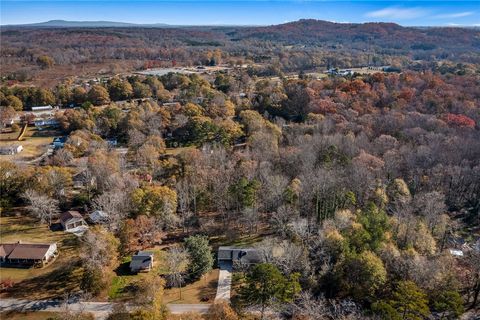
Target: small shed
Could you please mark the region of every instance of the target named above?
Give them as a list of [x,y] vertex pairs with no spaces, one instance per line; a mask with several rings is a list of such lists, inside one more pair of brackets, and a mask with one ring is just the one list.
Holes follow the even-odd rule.
[[100,210],[96,210],[91,213],[90,212],[89,219],[90,221],[95,224],[102,223],[108,221],[108,214],[104,211]]
[[77,211],[69,211],[62,213],[60,216],[60,222],[65,231],[67,231],[83,226],[87,226],[86,222],[84,220],[82,215]]
[[147,272],[151,270],[153,266],[153,259],[154,253],[149,251],[140,251],[136,253],[138,254],[133,255],[130,264],[130,268],[131,272],[137,273],[138,272]]

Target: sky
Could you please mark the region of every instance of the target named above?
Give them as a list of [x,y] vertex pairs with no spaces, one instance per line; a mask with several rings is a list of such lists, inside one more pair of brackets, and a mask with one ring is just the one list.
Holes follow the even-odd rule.
[[36,23],[50,20],[99,21],[97,20],[146,24],[155,23],[163,23],[175,25],[272,25],[309,18],[343,23],[384,22],[393,22],[406,26],[480,26],[480,0],[472,1],[380,1],[355,1],[289,0],[259,0],[255,1],[225,0],[196,1],[188,0],[99,0],[95,1],[87,0],[68,1],[62,0],[0,0],[0,25]]

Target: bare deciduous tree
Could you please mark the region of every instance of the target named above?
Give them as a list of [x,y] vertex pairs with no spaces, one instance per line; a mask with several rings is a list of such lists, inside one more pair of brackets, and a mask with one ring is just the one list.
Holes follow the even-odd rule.
[[59,203],[58,200],[49,197],[45,195],[39,193],[29,188],[24,194],[24,198],[28,201],[29,204],[27,208],[32,214],[39,218],[41,223],[48,222],[50,227],[52,223],[52,219],[58,215],[59,211],[58,207]]
[[129,211],[130,206],[129,199],[128,195],[124,191],[120,190],[114,190],[105,192],[93,199],[93,209],[100,210],[106,213],[108,217],[106,222],[108,226],[111,230],[116,230],[119,226],[120,222],[124,219]]
[[179,288],[180,299],[182,299],[182,287],[186,273],[189,262],[189,255],[187,251],[182,247],[175,246],[169,249],[167,263],[168,273],[168,277],[167,277],[169,285],[174,286]]

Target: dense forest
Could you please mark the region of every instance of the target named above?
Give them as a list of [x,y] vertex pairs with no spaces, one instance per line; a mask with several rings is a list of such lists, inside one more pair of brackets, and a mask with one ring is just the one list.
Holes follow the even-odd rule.
[[[203,65],[224,63],[237,64],[247,62],[269,64],[262,74],[276,74],[321,68],[365,66],[370,65],[391,65],[421,70],[437,68],[446,62],[462,65],[457,68],[463,72],[474,64],[480,63],[478,52],[480,47],[479,31],[475,29],[451,28],[410,28],[388,23],[342,24],[314,20],[301,20],[297,22],[267,27],[195,27],[173,28],[53,28],[1,27],[2,45],[0,52],[3,77],[20,80],[32,79],[46,67],[58,67],[57,78],[64,76],[62,66],[77,65],[73,74],[77,75],[89,64],[103,65],[111,74],[154,66],[170,66],[173,61],[179,65]],[[46,56],[51,60],[41,61]]]
[[[168,273],[152,272],[129,285],[135,311],[119,308],[108,319],[171,319],[162,301],[163,288],[179,287],[197,281],[215,265],[211,247],[248,240],[260,254],[262,263],[253,266],[235,265],[232,303],[214,305],[204,319],[406,319],[475,319],[480,307],[480,46],[479,31],[456,28],[406,28],[391,23],[339,24],[308,20],[271,27],[138,28],[2,29],[1,66],[9,64],[42,70],[68,64],[103,63],[111,59],[136,60],[139,66],[154,60],[190,65],[251,64],[248,68],[233,68],[208,75],[169,73],[162,76],[118,75],[84,86],[61,80],[49,87],[4,83],[0,90],[2,126],[17,115],[27,124],[32,106],[52,104],[63,107],[53,114],[66,143],[36,165],[12,161],[0,161],[1,214],[18,210],[48,225],[60,212],[73,209],[83,213],[101,210],[108,216],[101,224],[90,228],[78,242],[80,253],[72,263],[79,268],[79,287],[90,298],[104,299],[122,262],[136,252],[162,244],[168,261]],[[316,67],[336,67],[371,64],[399,66],[400,71],[328,76],[318,79],[302,72]],[[11,285],[6,292],[12,295],[23,283]],[[268,69],[280,77],[259,76]],[[299,76],[294,78],[283,76],[293,69]],[[462,250],[461,258],[452,254],[453,248]],[[177,319],[202,319],[199,314]]]

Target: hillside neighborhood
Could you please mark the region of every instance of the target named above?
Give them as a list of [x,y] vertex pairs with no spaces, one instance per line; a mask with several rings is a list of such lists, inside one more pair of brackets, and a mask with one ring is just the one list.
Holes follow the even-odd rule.
[[[452,2],[386,5],[382,2],[280,1],[147,2],[117,1],[7,1],[1,19],[14,19],[13,7],[25,5],[25,20],[64,8],[65,12],[86,6],[101,15],[123,10],[146,16],[178,11],[193,20],[187,25],[56,20],[40,24],[0,25],[0,319],[23,320],[480,320],[480,32],[477,27],[414,25],[381,22],[395,16],[404,21],[435,23],[448,19],[473,19],[479,11],[466,1],[464,13]],[[342,23],[296,17],[304,8],[304,16],[333,13],[362,22]],[[222,21],[236,20],[237,11],[249,13],[242,19],[261,19],[259,25],[232,25]],[[214,25],[190,25],[212,15],[219,16]],[[233,14],[219,13],[230,5]]]

